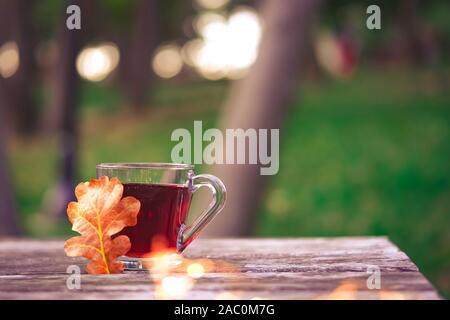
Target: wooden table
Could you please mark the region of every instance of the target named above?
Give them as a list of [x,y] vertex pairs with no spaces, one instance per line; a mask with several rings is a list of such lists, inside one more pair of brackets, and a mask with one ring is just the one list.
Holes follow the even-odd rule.
[[[201,277],[190,282],[191,288],[184,294],[176,293],[178,298],[199,299],[232,298],[249,299],[255,298],[268,299],[440,299],[439,295],[410,259],[385,237],[366,237],[364,238],[314,238],[292,239],[197,239],[186,251],[184,255],[187,259],[208,259],[215,267]],[[75,264],[84,268],[85,260],[81,258],[68,258],[63,251],[63,241],[45,241],[13,239],[0,240],[0,299],[151,299],[160,297],[161,283],[153,279],[152,275],[145,271],[127,271],[123,274],[97,276],[81,274],[81,289],[69,290],[66,284],[68,279],[67,266]],[[376,273],[377,267],[380,271],[381,289],[367,289],[367,279]],[[176,273],[176,279],[192,279],[183,273]]]

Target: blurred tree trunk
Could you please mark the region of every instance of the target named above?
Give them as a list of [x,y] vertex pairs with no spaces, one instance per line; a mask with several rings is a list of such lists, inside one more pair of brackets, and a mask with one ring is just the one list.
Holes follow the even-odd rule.
[[9,169],[6,148],[7,150],[6,140],[7,134],[5,126],[5,112],[6,107],[5,94],[4,90],[0,86],[0,183],[0,236],[15,236],[20,234],[20,229],[18,225],[18,219],[15,204],[12,181],[9,173]]
[[36,63],[34,57],[34,37],[33,14],[35,4],[35,0],[17,0],[13,1],[1,0],[0,5],[1,16],[0,16],[3,41],[15,41],[18,47],[20,60],[19,67],[15,74],[10,78],[3,82],[4,90],[8,107],[8,115],[13,122],[15,128],[20,134],[29,135],[33,133],[37,127],[37,119],[38,110],[33,98],[33,91],[35,88]]
[[[315,0],[265,0],[262,9],[262,17],[265,23],[265,30],[260,47],[260,53],[248,76],[235,84],[232,88],[228,101],[224,105],[221,123],[222,130],[235,128],[276,129],[281,127],[290,102],[297,90],[299,75],[297,71],[305,69],[308,55],[308,43],[312,27],[321,1]],[[261,176],[259,165],[215,165],[213,173],[223,180],[227,190],[227,203],[223,211],[204,233],[209,236],[244,236],[250,233],[254,224],[257,211],[263,194],[267,176]]]
[[146,104],[147,92],[150,83],[152,72],[150,66],[152,54],[158,43],[159,27],[158,5],[156,0],[138,0],[136,4],[135,13],[133,21],[129,49],[124,51],[124,61],[125,65],[122,67],[126,69],[125,78],[125,87],[131,108],[136,112],[141,112]]
[[[64,215],[67,204],[74,197],[73,192],[76,172],[75,168],[78,135],[77,126],[77,116],[76,109],[78,102],[79,80],[76,69],[75,63],[77,54],[81,48],[81,34],[84,27],[83,23],[83,19],[89,7],[88,0],[68,1],[62,7],[63,11],[58,23],[57,32],[58,59],[55,68],[53,90],[53,98],[50,108],[55,111],[55,115],[58,125],[57,129],[60,141],[59,158],[59,180],[52,205],[53,215]],[[73,4],[80,6],[82,15],[81,22],[81,30],[69,30],[66,26],[66,20],[67,16],[66,11],[67,6]]]
[[[66,108],[64,106],[66,91],[71,89],[65,87],[68,85],[67,81],[60,81],[66,77],[76,77],[70,82],[76,84],[69,95],[77,96],[78,87],[79,85],[78,76],[65,74],[68,69],[67,62],[60,59],[60,54],[65,55],[65,51],[72,50],[73,56],[69,57],[75,65],[76,57],[81,50],[82,46],[91,39],[101,35],[101,30],[98,21],[105,19],[99,6],[99,0],[81,0],[77,1],[66,1],[61,7],[62,11],[59,16],[55,27],[55,40],[57,48],[56,61],[52,64],[50,72],[50,85],[52,94],[41,120],[41,125],[44,131],[51,133],[60,132],[64,126]],[[81,10],[81,30],[68,30],[66,27],[66,19],[70,15],[66,14],[66,9],[70,4],[79,5]],[[68,34],[72,35],[70,39],[64,39]],[[73,72],[77,69],[69,69]],[[67,48],[72,45],[74,48]],[[67,59],[66,56],[61,59]],[[66,40],[69,44],[65,43]]]

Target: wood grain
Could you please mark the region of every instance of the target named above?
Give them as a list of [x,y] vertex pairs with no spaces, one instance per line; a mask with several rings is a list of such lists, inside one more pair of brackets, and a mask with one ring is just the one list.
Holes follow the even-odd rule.
[[[193,242],[183,255],[186,259],[209,259],[215,266],[214,270],[197,279],[187,294],[179,298],[194,299],[235,298],[246,299],[256,298],[269,299],[440,299],[439,295],[410,259],[386,238],[380,237],[358,238],[260,239],[199,239]],[[46,241],[15,239],[5,239],[0,242],[0,299],[152,299],[162,297],[158,294],[157,285],[147,271],[127,271],[121,274],[96,276],[81,274],[81,288],[77,290],[68,290],[66,283],[69,275],[66,271],[68,266],[75,264],[84,269],[85,260],[81,258],[68,258],[63,251],[63,241]],[[370,275],[367,271],[369,266],[376,266],[380,268],[381,276],[381,289],[368,290],[366,282]]]

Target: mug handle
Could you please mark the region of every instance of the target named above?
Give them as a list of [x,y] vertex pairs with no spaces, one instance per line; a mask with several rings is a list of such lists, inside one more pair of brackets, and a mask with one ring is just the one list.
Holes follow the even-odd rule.
[[221,211],[224,206],[226,198],[226,189],[222,181],[213,175],[205,174],[195,175],[193,172],[189,174],[188,183],[189,190],[193,193],[202,187],[207,187],[212,191],[213,198],[207,209],[202,212],[195,220],[192,224],[188,226],[184,223],[181,226],[178,234],[177,243],[177,248],[178,252],[182,252],[198,235],[203,228]]

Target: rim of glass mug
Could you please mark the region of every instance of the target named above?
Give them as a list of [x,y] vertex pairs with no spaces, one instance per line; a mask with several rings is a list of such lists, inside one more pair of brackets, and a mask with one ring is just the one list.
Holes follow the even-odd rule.
[[162,169],[177,170],[181,170],[194,169],[194,165],[190,164],[176,163],[149,162],[125,162],[123,163],[101,163],[95,166],[98,169],[134,169],[132,168],[139,169]]

